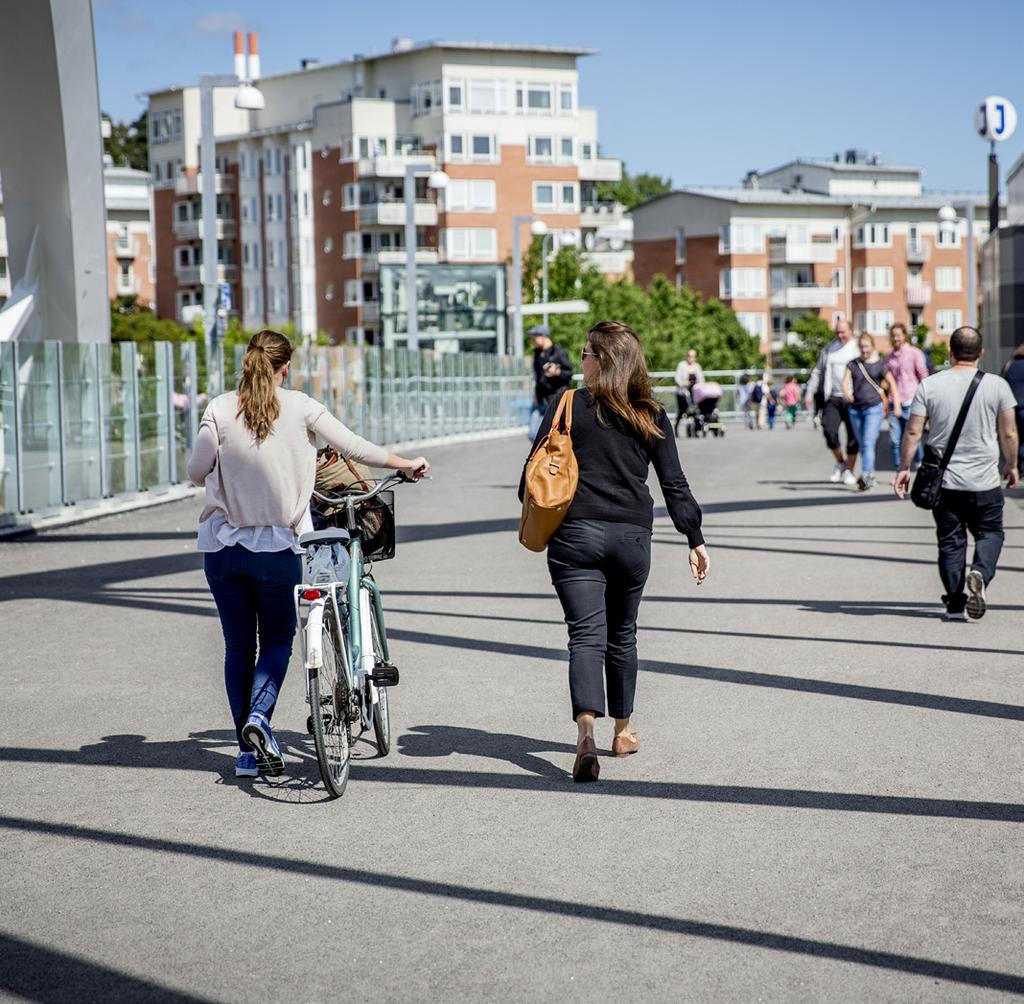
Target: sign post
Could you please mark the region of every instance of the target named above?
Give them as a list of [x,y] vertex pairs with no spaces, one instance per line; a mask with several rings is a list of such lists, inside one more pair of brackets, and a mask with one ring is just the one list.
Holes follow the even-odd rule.
[[974,121],[975,129],[982,138],[990,142],[989,160],[989,223],[990,233],[994,233],[999,226],[999,208],[998,204],[999,190],[998,161],[995,151],[997,142],[1005,141],[1014,133],[1017,123],[1017,114],[1014,106],[1009,100],[999,96],[988,96],[976,109]]

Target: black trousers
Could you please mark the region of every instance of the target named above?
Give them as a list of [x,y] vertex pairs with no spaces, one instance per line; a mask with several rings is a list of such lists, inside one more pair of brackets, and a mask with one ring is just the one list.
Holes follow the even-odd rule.
[[822,428],[828,449],[834,450],[840,447],[839,430],[841,425],[846,428],[846,453],[848,457],[855,456],[859,451],[859,444],[852,426],[846,401],[842,398],[833,396],[827,399],[824,404],[821,418]]
[[969,531],[975,540],[975,549],[971,568],[981,572],[986,585],[994,578],[1004,539],[1003,520],[1004,498],[1002,489],[998,488],[977,492],[942,488],[938,506],[933,511],[939,550],[938,563],[940,575],[946,591],[945,603],[950,611],[962,611],[967,600],[964,592]]
[[677,389],[676,393],[677,407],[677,413],[674,426],[677,434],[679,426],[685,417],[690,405],[690,394],[686,391]]
[[548,545],[548,568],[562,606],[569,635],[569,681],[573,720],[582,712],[590,711],[601,717],[605,715],[607,685],[607,711],[614,718],[624,719],[632,715],[637,675],[636,620],[642,594],[650,569],[651,531],[643,526],[594,520],[573,520],[564,522]]

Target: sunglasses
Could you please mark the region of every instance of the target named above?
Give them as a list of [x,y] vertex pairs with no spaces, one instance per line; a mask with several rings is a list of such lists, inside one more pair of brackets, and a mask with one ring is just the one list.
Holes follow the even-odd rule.
[[581,353],[581,359],[586,359],[587,357],[591,357],[596,358],[598,354],[592,351],[588,351],[585,347]]

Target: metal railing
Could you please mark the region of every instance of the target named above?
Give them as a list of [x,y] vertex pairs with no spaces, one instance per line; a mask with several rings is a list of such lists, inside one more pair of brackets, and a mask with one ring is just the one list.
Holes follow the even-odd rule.
[[[208,396],[198,393],[204,368],[194,343],[67,344],[55,342],[0,344],[0,525],[11,524],[21,515],[54,515],[68,505],[85,509],[103,499],[135,497],[138,492],[162,490],[186,480],[185,468]],[[526,426],[534,388],[532,370],[527,360],[475,353],[414,352],[340,346],[311,346],[295,350],[288,384],[323,402],[342,422],[372,441],[387,444]],[[235,388],[244,350],[239,346],[213,356],[211,370],[216,386]]]

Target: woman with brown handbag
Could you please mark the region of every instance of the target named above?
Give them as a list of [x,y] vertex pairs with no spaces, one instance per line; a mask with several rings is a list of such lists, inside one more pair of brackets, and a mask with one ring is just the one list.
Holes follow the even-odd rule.
[[[689,540],[689,568],[699,585],[706,578],[710,566],[701,531],[701,513],[680,466],[671,420],[654,398],[639,337],[627,325],[607,320],[592,327],[582,354],[583,388],[575,393],[568,422],[579,475],[576,490],[561,524],[548,543],[548,568],[564,612],[569,635],[571,713],[577,725],[577,754],[571,775],[576,782],[597,781],[600,769],[594,737],[595,719],[605,716],[605,681],[608,713],[616,720],[611,752],[618,757],[637,752],[640,739],[630,728],[637,674],[636,618],[650,567],[653,501],[646,483],[651,464],[655,468],[673,525]],[[534,449],[546,439],[561,401],[552,400],[536,438]],[[525,472],[519,488],[522,501],[525,487]]]

